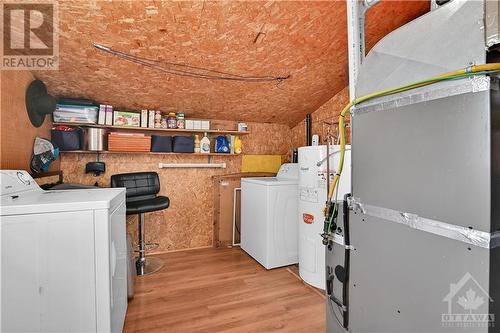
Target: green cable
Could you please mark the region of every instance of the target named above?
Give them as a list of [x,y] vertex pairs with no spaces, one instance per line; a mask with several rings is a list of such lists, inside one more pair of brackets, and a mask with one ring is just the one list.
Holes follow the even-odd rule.
[[369,95],[363,96],[354,100],[353,105],[356,105],[363,102],[371,99],[390,95],[418,88],[420,86],[425,86],[429,84],[450,80],[460,79],[462,78],[480,75],[483,75],[500,72],[500,70],[491,70],[489,71],[475,72],[452,75],[445,77],[440,77],[422,80],[385,91],[384,91],[379,94],[371,96]]
[[[369,94],[358,98],[354,100],[351,107],[366,101],[376,98],[395,94],[403,92],[425,86],[435,83],[439,82],[459,79],[474,76],[484,75],[496,73],[500,73],[500,70],[486,70],[488,71],[472,72],[458,74],[442,77],[438,77],[417,81],[410,84],[405,85],[385,91],[380,92],[379,94],[371,95]],[[336,209],[337,209],[337,204],[335,198],[334,208],[332,212],[329,217],[328,230],[329,234],[331,232],[330,228],[333,221],[333,217]],[[339,185],[337,185],[335,197],[337,198],[338,190]],[[345,125],[341,130],[345,132]]]

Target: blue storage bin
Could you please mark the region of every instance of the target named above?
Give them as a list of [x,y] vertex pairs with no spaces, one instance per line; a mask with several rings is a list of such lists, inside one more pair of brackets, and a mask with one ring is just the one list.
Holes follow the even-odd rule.
[[194,138],[191,136],[174,136],[173,141],[173,151],[177,153],[194,153]]
[[154,152],[171,152],[173,151],[172,138],[171,136],[166,136],[152,135],[151,138],[151,151]]
[[66,131],[54,129],[51,130],[51,140],[54,146],[58,147],[60,151],[64,151],[81,150],[83,149],[83,130],[80,128],[76,128],[72,131]]

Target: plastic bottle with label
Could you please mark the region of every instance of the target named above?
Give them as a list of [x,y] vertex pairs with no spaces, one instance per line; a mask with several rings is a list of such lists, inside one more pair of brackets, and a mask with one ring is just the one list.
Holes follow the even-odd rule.
[[184,113],[177,113],[176,118],[177,116],[177,128],[180,129],[185,129],[185,117]]
[[196,134],[194,140],[194,152],[196,153],[200,153],[200,142],[199,135]]
[[169,113],[166,120],[167,122],[167,128],[172,129],[176,129],[177,127],[177,121],[176,114],[172,112],[170,113]]
[[200,142],[200,152],[203,153],[210,153],[210,140],[208,137],[206,132],[205,132],[203,137]]
[[242,152],[242,142],[241,140],[237,135],[234,140],[234,153],[239,154],[243,153]]

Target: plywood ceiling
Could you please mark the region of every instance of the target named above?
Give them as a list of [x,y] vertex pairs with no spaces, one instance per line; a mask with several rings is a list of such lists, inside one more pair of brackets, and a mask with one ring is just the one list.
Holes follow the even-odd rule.
[[[152,1],[77,1],[60,1],[60,71],[39,71],[34,74],[47,83],[50,93],[61,96],[86,97],[127,109],[143,108],[182,111],[191,117],[280,123],[294,125],[331,98],[347,84],[346,15],[345,1],[197,1],[190,2]],[[121,60],[92,48],[93,41],[121,51],[144,57],[204,67],[238,74],[253,75],[291,75],[291,78],[281,84],[214,81],[173,76]],[[390,31],[428,11],[429,1],[385,1],[371,10],[367,19],[367,45],[371,46]]]

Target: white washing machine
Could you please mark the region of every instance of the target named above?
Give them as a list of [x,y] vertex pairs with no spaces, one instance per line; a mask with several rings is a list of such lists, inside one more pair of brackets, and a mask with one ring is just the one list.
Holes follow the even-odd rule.
[[0,176],[1,204],[0,208],[1,258],[1,295],[0,332],[122,332],[127,306],[127,258],[125,223],[125,189],[88,189],[57,191],[43,191],[26,171],[2,170]]
[[[307,283],[317,288],[324,289],[326,281],[325,272],[325,247],[320,236],[323,232],[324,222],[324,210],[327,197],[327,156],[326,145],[301,147],[297,150],[300,169],[299,174],[299,209],[298,213],[299,225],[299,275]],[[337,197],[339,201],[343,199],[344,195],[351,192],[351,156],[350,146],[347,144],[343,170],[339,184]],[[340,149],[338,145],[330,146],[330,180],[332,180],[338,166]]]
[[298,263],[298,223],[297,219],[298,209],[298,164],[290,163],[282,165],[276,177],[241,178],[241,248],[266,268],[269,269]]

